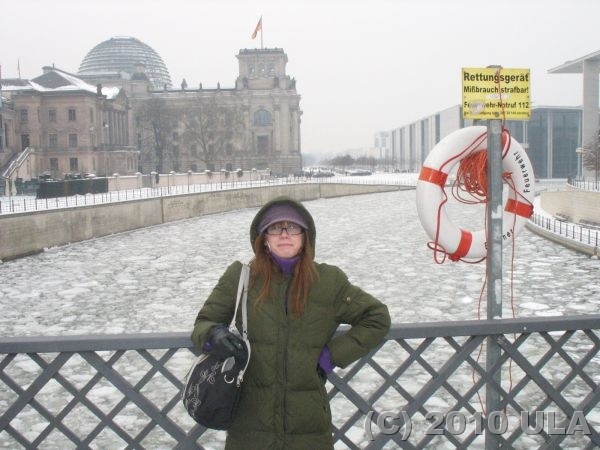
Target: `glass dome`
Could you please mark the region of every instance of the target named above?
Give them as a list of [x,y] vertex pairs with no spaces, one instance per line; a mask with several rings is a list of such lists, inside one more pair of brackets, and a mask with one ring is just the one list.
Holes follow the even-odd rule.
[[118,36],[105,41],[95,46],[84,58],[80,65],[78,74],[84,76],[99,76],[123,72],[127,73],[129,77],[133,77],[137,71],[135,66],[141,63],[145,66],[145,73],[155,89],[162,89],[166,86],[171,88],[172,84],[169,73],[161,57],[148,45],[133,37],[122,37]]

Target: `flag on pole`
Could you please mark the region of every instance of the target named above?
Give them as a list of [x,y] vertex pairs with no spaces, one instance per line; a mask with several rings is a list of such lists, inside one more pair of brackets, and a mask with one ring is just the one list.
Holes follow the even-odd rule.
[[18,74],[18,78],[21,79],[20,66],[20,61],[18,58],[17,68]]
[[251,39],[255,39],[260,30],[262,35],[262,16],[261,16],[251,36]]

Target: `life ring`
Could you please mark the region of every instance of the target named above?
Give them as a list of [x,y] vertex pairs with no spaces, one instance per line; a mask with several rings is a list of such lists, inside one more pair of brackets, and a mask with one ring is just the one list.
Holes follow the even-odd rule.
[[[471,231],[460,228],[450,220],[443,205],[446,197],[444,189],[448,175],[456,164],[470,154],[486,149],[487,139],[487,126],[471,126],[456,131],[443,138],[430,152],[423,164],[416,187],[416,197],[419,219],[428,236],[435,241],[436,248],[441,248],[452,261],[469,258],[480,259],[487,255],[485,230]],[[503,172],[511,172],[514,183],[503,202],[503,243],[510,242],[522,229],[533,212],[534,188],[534,174],[529,158],[522,146],[513,138],[507,139],[507,133],[502,133],[502,162]]]

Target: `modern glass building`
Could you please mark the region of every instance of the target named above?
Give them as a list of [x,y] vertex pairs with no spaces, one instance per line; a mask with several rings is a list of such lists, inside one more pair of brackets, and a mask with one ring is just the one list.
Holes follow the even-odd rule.
[[516,140],[523,144],[532,163],[537,178],[562,178],[577,177],[582,173],[576,149],[581,146],[582,109],[578,107],[560,107],[542,106],[534,108],[529,121],[507,121],[505,125]]
[[[505,126],[515,139],[523,145],[531,161],[537,178],[563,178],[581,176],[581,163],[575,150],[581,146],[582,107],[563,107],[541,106],[532,108],[530,120],[524,121],[506,121]],[[462,106],[458,105],[393,130],[377,132],[375,136],[375,147],[379,150],[380,158],[384,158],[398,171],[418,172],[430,151],[445,136],[463,127],[473,125],[473,121],[463,119]]]

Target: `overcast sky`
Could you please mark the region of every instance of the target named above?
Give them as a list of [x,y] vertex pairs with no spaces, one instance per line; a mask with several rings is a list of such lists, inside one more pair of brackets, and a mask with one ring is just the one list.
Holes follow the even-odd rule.
[[190,88],[202,83],[204,87],[233,87],[238,73],[237,53],[243,48],[261,48],[260,35],[252,41],[251,35],[259,19],[263,17],[263,41],[266,48],[282,48],[288,56],[287,74],[296,79],[302,112],[302,153],[342,153],[346,150],[372,147],[375,132],[400,126],[461,103],[461,68],[500,65],[506,68],[529,68],[531,72],[531,99],[534,105],[577,106],[582,105],[582,76],[577,74],[548,74],[549,69],[600,50],[600,0],[505,0],[498,2],[478,0],[86,0],[21,0],[1,2],[0,59],[3,78],[18,77],[18,65],[22,79],[40,76],[42,66],[52,65],[75,74],[86,54],[96,45],[115,36],[132,36],[149,45],[163,58],[175,87],[185,78]]

